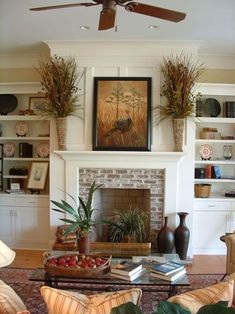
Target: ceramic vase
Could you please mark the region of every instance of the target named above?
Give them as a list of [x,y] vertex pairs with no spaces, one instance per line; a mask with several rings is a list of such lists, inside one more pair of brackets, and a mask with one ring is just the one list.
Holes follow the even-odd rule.
[[182,152],[183,150],[183,141],[184,131],[185,123],[185,119],[173,119],[173,126],[174,144],[174,151],[177,152]]
[[174,246],[174,234],[173,230],[169,227],[168,226],[168,219],[167,215],[164,219],[164,224],[163,226],[160,230],[158,234],[157,241],[158,249],[159,253],[172,253]]
[[66,150],[66,146],[67,130],[67,118],[65,117],[59,117],[61,118],[56,118],[56,129],[58,144],[58,150]]
[[83,254],[88,255],[90,252],[90,237],[88,236],[84,237],[81,237],[77,239],[77,247],[79,254]]
[[174,232],[175,238],[175,246],[176,252],[179,256],[181,260],[185,260],[187,256],[188,245],[189,243],[190,232],[187,226],[186,225],[186,216],[189,214],[186,212],[178,212],[177,215],[179,216],[180,220],[179,226],[175,229],[175,234]]

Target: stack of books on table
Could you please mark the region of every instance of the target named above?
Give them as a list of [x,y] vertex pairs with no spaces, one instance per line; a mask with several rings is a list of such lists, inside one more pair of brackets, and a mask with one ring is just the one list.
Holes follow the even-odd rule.
[[179,263],[172,261],[167,261],[167,262],[159,264],[152,265],[149,269],[150,271],[150,275],[151,277],[163,280],[170,281],[174,281],[182,277],[186,274],[186,270],[184,266],[180,263]]
[[113,265],[110,272],[111,276],[121,279],[129,281],[132,281],[138,278],[145,273],[146,273],[146,269],[140,263],[136,263],[129,261],[125,261],[118,264]]

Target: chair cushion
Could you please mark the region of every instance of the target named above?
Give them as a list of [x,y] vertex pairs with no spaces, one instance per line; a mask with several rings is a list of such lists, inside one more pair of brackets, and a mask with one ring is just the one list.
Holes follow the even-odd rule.
[[11,287],[6,284],[2,281],[0,279],[0,313],[3,314],[14,314],[22,312],[25,314],[28,313],[30,314],[30,312],[28,312],[23,302],[20,298]]
[[135,288],[127,290],[123,290],[119,291],[96,294],[88,296],[78,293],[74,292],[61,290],[53,288],[47,286],[43,286],[40,290],[47,307],[49,314],[88,314],[99,314],[110,313],[112,308],[122,304],[130,301],[135,304],[139,304],[142,293],[141,289]]
[[227,282],[223,282],[204,288],[191,291],[178,295],[172,297],[167,300],[171,302],[177,303],[183,307],[191,311],[192,314],[197,313],[200,308],[204,305],[212,304],[216,303],[220,301],[229,301],[228,306],[232,306],[233,296],[233,292],[234,280],[230,280]]

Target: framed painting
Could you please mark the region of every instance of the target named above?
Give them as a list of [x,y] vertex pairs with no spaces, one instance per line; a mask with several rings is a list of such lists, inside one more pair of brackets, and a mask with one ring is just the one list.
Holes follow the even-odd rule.
[[151,77],[94,77],[94,109],[93,132],[93,150],[106,150],[129,151],[150,151],[150,136],[151,132],[150,128],[151,120]]
[[47,176],[49,165],[49,163],[47,162],[32,162],[31,164],[28,181],[27,186],[28,189],[37,190],[43,190],[45,186]]
[[46,105],[46,98],[42,96],[32,96],[34,97],[29,97],[29,111],[35,113],[33,114],[39,115],[41,114]]

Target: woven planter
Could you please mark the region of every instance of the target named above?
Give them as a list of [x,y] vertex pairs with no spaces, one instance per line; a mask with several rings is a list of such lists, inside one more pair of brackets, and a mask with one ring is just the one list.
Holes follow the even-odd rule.
[[185,119],[173,119],[173,126],[174,144],[174,151],[177,152],[182,152],[183,150],[183,139],[184,135]]
[[58,150],[66,150],[66,146],[67,130],[67,119],[66,117],[62,117],[60,118],[56,118],[56,128],[58,144]]
[[195,193],[195,197],[198,198],[208,198],[210,196],[211,188],[211,184],[195,184],[194,187]]

